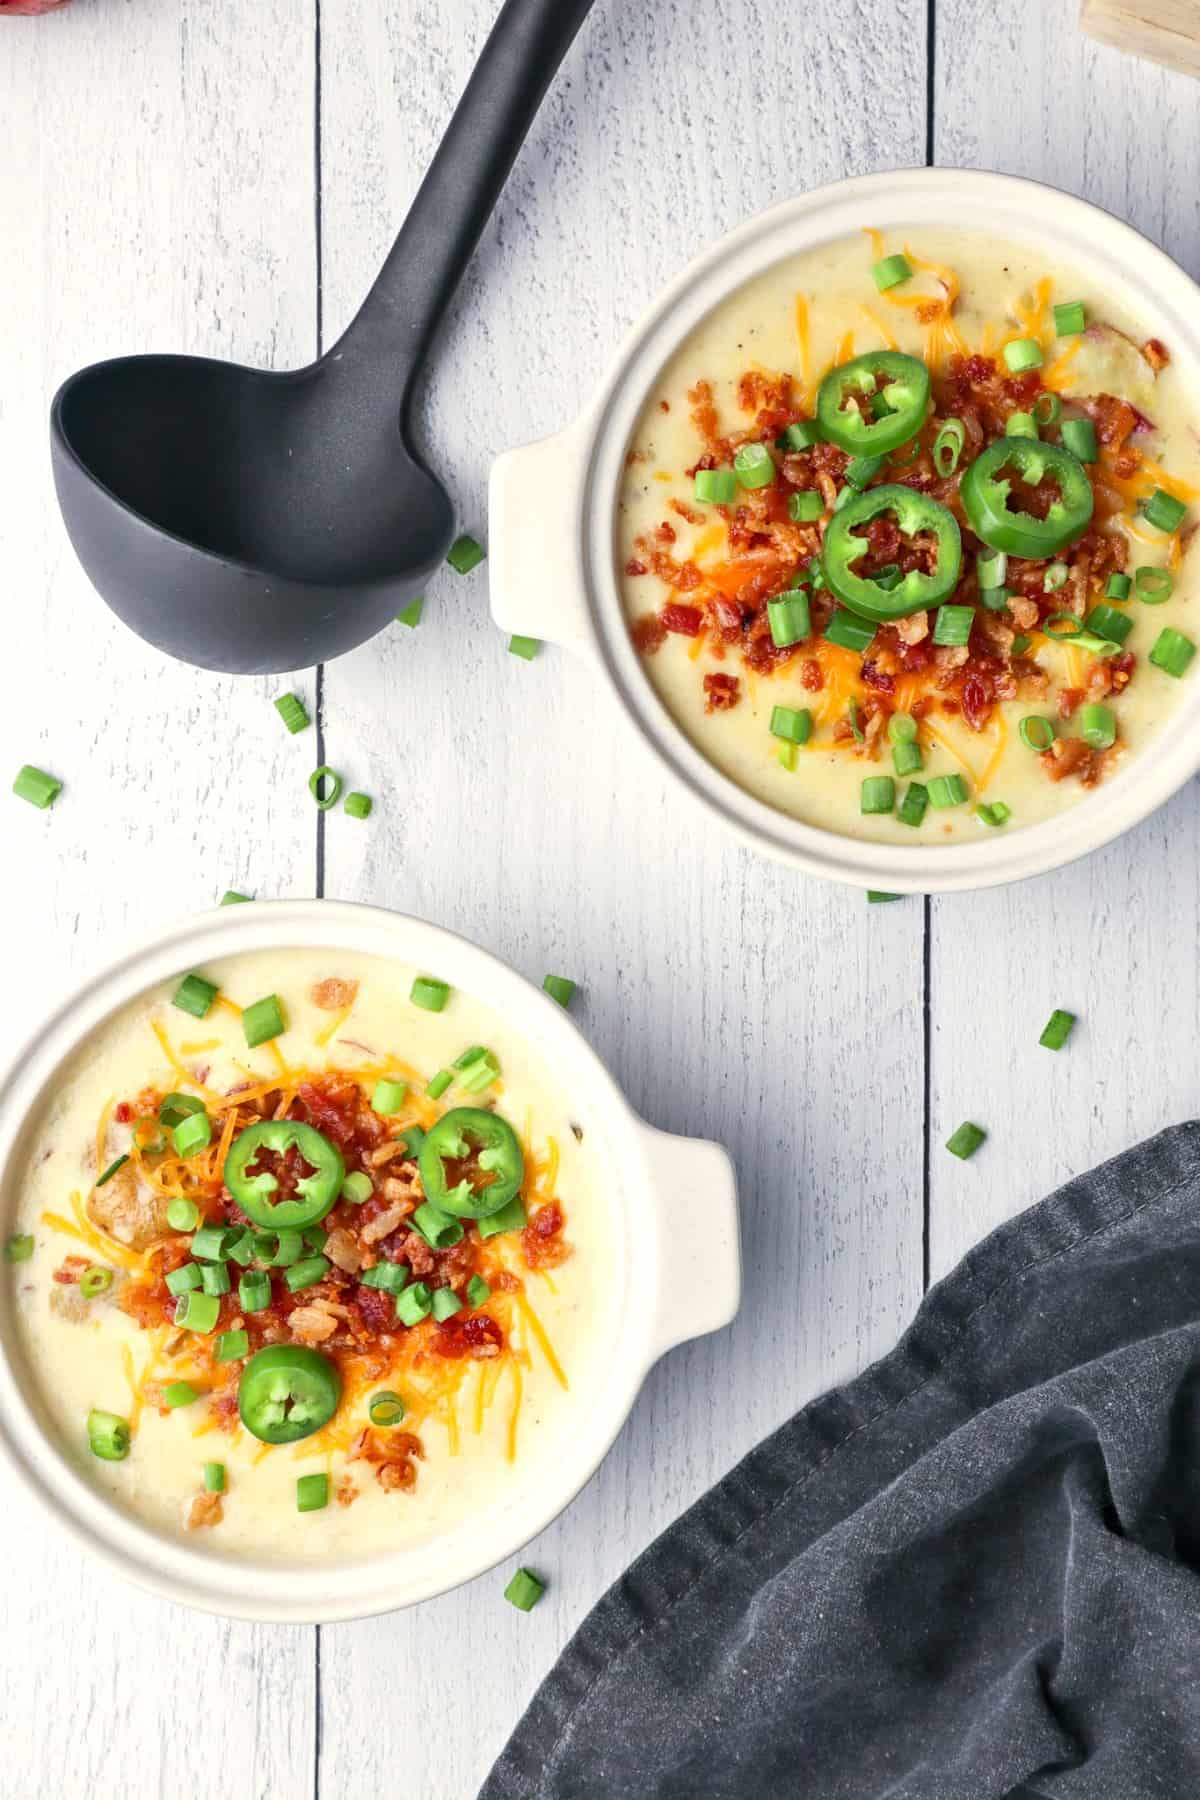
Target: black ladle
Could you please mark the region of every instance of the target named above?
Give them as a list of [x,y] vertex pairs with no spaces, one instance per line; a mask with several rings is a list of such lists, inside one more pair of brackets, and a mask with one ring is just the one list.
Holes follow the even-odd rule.
[[103,600],[139,635],[176,658],[208,668],[244,673],[293,670],[343,654],[375,634],[418,592],[445,555],[454,534],[454,508],[444,486],[410,448],[408,416],[415,378],[550,82],[592,0],[507,0],[393,248],[359,313],[338,343],[310,367],[282,375],[197,357],[154,355],[115,359],[79,371],[60,388],[51,410],[52,461],[59,502],[74,549]]

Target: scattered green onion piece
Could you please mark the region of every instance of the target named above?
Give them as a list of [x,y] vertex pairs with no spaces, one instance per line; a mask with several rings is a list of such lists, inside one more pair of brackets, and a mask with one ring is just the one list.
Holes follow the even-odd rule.
[[427,1096],[433,1099],[439,1099],[451,1085],[454,1079],[452,1070],[442,1069],[435,1073],[426,1086],[425,1092]]
[[824,590],[828,585],[819,555],[814,555],[810,561],[805,578],[810,582],[814,592]]
[[992,589],[981,589],[979,597],[986,610],[998,613],[1006,612],[1011,595],[1008,587],[999,587]]
[[254,1234],[248,1229],[237,1233],[228,1244],[226,1250],[227,1258],[242,1267],[248,1266],[254,1259],[255,1251]]
[[466,1293],[469,1305],[473,1308],[477,1308],[483,1305],[490,1297],[492,1291],[489,1284],[482,1278],[478,1276],[472,1276],[467,1284]]
[[1005,435],[1010,438],[1024,438],[1037,439],[1040,435],[1037,422],[1033,414],[1027,411],[1014,411],[1005,423]]
[[1005,345],[1002,353],[1008,369],[1015,374],[1020,374],[1042,367],[1044,362],[1044,355],[1040,345],[1033,338],[1020,338],[1012,341]]
[[1051,427],[1059,422],[1062,412],[1062,402],[1057,393],[1045,391],[1037,397],[1032,410],[1034,419],[1038,426],[1043,429]]
[[796,523],[813,523],[820,519],[824,510],[824,503],[821,494],[814,490],[797,490],[790,495],[788,503],[789,518]]
[[1054,1009],[1038,1041],[1040,1046],[1056,1051],[1061,1049],[1069,1037],[1076,1022],[1076,1015],[1066,1010]]
[[1065,586],[1069,578],[1069,570],[1066,564],[1060,561],[1048,563],[1043,576],[1043,591],[1048,594],[1057,592]]
[[500,1065],[488,1051],[469,1070],[460,1075],[459,1084],[465,1092],[473,1094],[481,1093],[500,1076]]
[[425,1283],[417,1282],[408,1287],[396,1298],[395,1309],[397,1320],[411,1328],[428,1316],[432,1309],[432,1293]]
[[879,890],[867,890],[867,898],[868,904],[880,904],[896,902],[905,897],[900,894]]
[[485,551],[475,539],[468,534],[463,534],[456,539],[447,555],[447,563],[461,575],[467,574],[485,559]]
[[1101,639],[1086,629],[1073,613],[1057,612],[1048,615],[1042,622],[1041,629],[1052,641],[1065,642],[1098,656],[1107,657],[1119,653],[1120,645],[1110,640]]
[[399,1111],[407,1096],[409,1086],[406,1082],[387,1079],[380,1079],[376,1084],[372,1094],[371,1105],[372,1110],[382,1116],[391,1116]]
[[776,759],[783,768],[790,773],[794,773],[798,765],[799,755],[799,750],[796,744],[789,742],[782,742],[779,748]]
[[203,1101],[195,1096],[175,1092],[165,1095],[159,1107],[158,1116],[159,1123],[169,1130],[180,1123],[185,1118],[205,1110]]
[[929,803],[927,786],[912,781],[907,789],[899,808],[897,816],[900,822],[912,827],[919,827],[923,820]]
[[263,1271],[249,1271],[239,1279],[238,1290],[239,1307],[243,1312],[252,1314],[263,1310],[271,1304],[272,1292],[270,1277]]
[[440,1323],[453,1316],[463,1309],[463,1302],[449,1286],[435,1289],[432,1299],[432,1317]]
[[911,279],[913,275],[912,267],[904,255],[897,253],[882,258],[872,266],[872,274],[878,291],[882,293]]
[[263,997],[245,1008],[242,1015],[242,1026],[247,1047],[255,1048],[282,1035],[286,1028],[281,1002],[277,995],[272,994]]
[[461,1241],[464,1234],[464,1228],[460,1220],[444,1212],[426,1200],[414,1211],[408,1222],[432,1249],[446,1249]]
[[1032,639],[1029,635],[1023,633],[1018,635],[1014,638],[1011,648],[1011,655],[1017,657],[1024,656],[1031,647]]
[[194,973],[188,973],[173,996],[172,1005],[198,1019],[205,1018],[218,994],[217,985]]
[[341,1192],[341,1198],[352,1204],[360,1205],[370,1198],[374,1190],[372,1180],[364,1171],[354,1171],[346,1176]]
[[312,721],[301,699],[295,693],[286,693],[275,700],[274,704],[288,732],[294,735],[308,728]]
[[341,777],[327,765],[321,765],[311,775],[308,783],[310,791],[320,811],[328,811],[335,805],[342,792],[343,782]]
[[1158,488],[1142,505],[1142,515],[1151,526],[1167,533],[1175,533],[1186,517],[1186,504],[1162,489]]
[[284,1279],[290,1292],[296,1293],[321,1281],[329,1271],[331,1265],[328,1259],[320,1254],[302,1259],[286,1269]]
[[548,973],[544,978],[543,990],[563,1008],[567,1008],[576,990],[576,983],[569,978]]
[[848,702],[847,715],[854,741],[861,743],[865,741],[865,735],[861,726],[858,710],[857,700],[852,696]]
[[527,1613],[539,1602],[545,1592],[545,1584],[527,1568],[520,1568],[515,1573],[504,1590],[504,1598],[517,1609]]
[[225,1493],[227,1485],[227,1476],[226,1467],[223,1463],[216,1461],[208,1461],[203,1464],[203,1480],[205,1491],[213,1493]]
[[894,745],[916,742],[918,734],[918,726],[916,720],[908,713],[896,712],[890,718],[888,724],[888,734],[890,742]]
[[214,1329],[219,1317],[220,1301],[217,1297],[191,1289],[177,1301],[174,1318],[176,1326],[207,1335]]
[[975,1153],[985,1140],[987,1133],[975,1124],[968,1121],[959,1126],[947,1141],[945,1147],[952,1154],[962,1160],[967,1160]]
[[311,1473],[298,1478],[296,1485],[296,1504],[298,1513],[307,1513],[325,1509],[328,1505],[329,1497],[329,1476],[325,1473]]
[[33,765],[25,765],[20,768],[14,781],[12,790],[15,795],[42,810],[50,808],[62,790],[62,782]]
[[368,1414],[371,1424],[382,1427],[392,1427],[402,1422],[406,1415],[407,1410],[406,1403],[400,1395],[390,1390],[383,1390],[372,1396],[368,1409]]
[[531,661],[536,657],[542,646],[542,641],[533,637],[521,635],[513,635],[509,641],[508,647],[509,653],[527,661]]
[[1097,462],[1099,452],[1095,427],[1091,419],[1069,419],[1063,423],[1061,430],[1062,443],[1082,464],[1093,464]]
[[892,750],[892,757],[895,773],[899,777],[911,775],[921,770],[924,765],[921,749],[916,742],[903,742],[895,745]]
[[872,644],[875,633],[874,627],[858,619],[846,608],[838,607],[831,615],[823,633],[824,641],[862,653]]
[[273,1267],[289,1268],[300,1260],[304,1247],[304,1238],[299,1230],[285,1229],[276,1234],[260,1234],[256,1242],[256,1253]]
[[945,422],[937,434],[932,447],[932,458],[937,474],[945,480],[956,472],[966,440],[966,431],[963,422],[957,418],[951,418]]
[[1086,326],[1086,315],[1084,303],[1080,300],[1066,303],[1059,303],[1054,306],[1054,317],[1056,334],[1059,338],[1083,334]]
[[252,897],[236,890],[226,890],[219,904],[223,906],[234,904],[251,903]]
[[1138,599],[1145,604],[1154,605],[1163,604],[1170,598],[1174,588],[1174,578],[1169,570],[1150,565],[1137,568],[1135,580],[1135,591]]
[[214,1341],[214,1362],[223,1363],[242,1359],[249,1354],[249,1334],[243,1329],[221,1332]]
[[410,992],[410,998],[413,1004],[432,1012],[441,1012],[446,1006],[450,992],[449,985],[439,979],[421,976],[415,979]]
[[976,556],[976,572],[980,589],[994,589],[1003,587],[1007,578],[1008,558],[1006,552],[989,550]]
[[1177,678],[1183,675],[1196,652],[1196,645],[1185,635],[1171,628],[1164,628],[1149,654],[1149,661],[1156,667]]
[[4,1250],[5,1260],[11,1264],[17,1264],[29,1260],[33,1255],[35,1244],[33,1235],[15,1233],[6,1238]]
[[955,773],[932,778],[928,784],[928,793],[929,803],[936,809],[945,809],[964,803],[968,797],[966,783],[961,775]]
[[424,596],[418,596],[405,608],[396,615],[397,622],[401,623],[411,629],[415,629],[419,624],[422,614],[424,602]]
[[79,1281],[80,1290],[85,1298],[91,1299],[113,1287],[114,1273],[112,1269],[98,1265],[91,1265],[82,1274]]
[[190,1382],[180,1380],[166,1385],[162,1391],[163,1402],[170,1411],[193,1404],[199,1397],[197,1390]]
[[172,1139],[177,1155],[186,1159],[209,1145],[212,1138],[212,1123],[206,1111],[189,1115],[172,1131]]
[[798,453],[803,452],[822,440],[820,427],[815,420],[801,420],[788,425],[776,440],[776,447],[785,453]]
[[128,1154],[123,1154],[112,1162],[99,1177],[95,1185],[97,1189],[104,1186],[130,1161]]
[[777,647],[784,648],[808,638],[811,633],[811,615],[808,595],[802,590],[792,590],[767,603],[767,611],[772,640]]
[[1011,808],[1005,803],[1001,801],[990,803],[979,803],[975,810],[980,819],[989,826],[997,828],[1005,825],[1011,816]]
[[362,1285],[396,1295],[402,1292],[408,1280],[409,1270],[406,1264],[381,1260],[368,1270],[361,1273],[359,1279]]
[[373,799],[365,793],[355,791],[347,795],[344,804],[344,811],[354,819],[361,820],[368,818],[373,810]]
[[201,1288],[205,1294],[220,1297],[230,1292],[231,1286],[231,1278],[228,1268],[222,1263],[205,1263],[201,1269]]
[[169,1292],[177,1298],[192,1290],[200,1288],[202,1280],[201,1269],[196,1262],[188,1262],[168,1272],[165,1278],[165,1284]]
[[1121,602],[1129,599],[1133,586],[1131,578],[1126,574],[1119,572],[1115,572],[1109,576],[1104,590],[1107,598]]
[[730,468],[697,470],[694,481],[694,497],[698,502],[722,505],[733,504],[737,495],[737,477]]
[[892,777],[880,776],[871,776],[863,779],[861,786],[860,808],[863,815],[892,813],[895,803],[895,783]]
[[1084,621],[1087,629],[1107,640],[1123,644],[1133,628],[1134,620],[1127,614],[1122,613],[1106,603],[1098,603]]
[[767,486],[774,480],[776,472],[775,464],[768,448],[763,443],[747,443],[739,447],[734,458],[734,469],[742,488],[753,490]]
[[852,489],[859,491],[865,489],[884,467],[886,459],[883,455],[866,455],[850,459],[845,472],[845,480]]
[[528,1222],[527,1212],[521,1199],[518,1195],[496,1213],[475,1222],[477,1234],[482,1240],[493,1236],[523,1229]]
[[797,745],[808,743],[812,730],[812,714],[808,708],[795,709],[777,705],[773,708],[770,726],[771,735]]
[[935,645],[956,647],[966,645],[969,641],[976,610],[970,606],[956,605],[946,603],[937,608],[932,639]]
[[121,1461],[128,1455],[131,1441],[131,1431],[128,1421],[117,1415],[97,1409],[92,1409],[87,1416],[87,1430],[89,1446],[93,1455],[105,1461]]
[[1022,743],[1031,751],[1042,752],[1048,749],[1055,739],[1056,731],[1054,723],[1048,718],[1042,715],[1026,715],[1019,723],[1019,733]]

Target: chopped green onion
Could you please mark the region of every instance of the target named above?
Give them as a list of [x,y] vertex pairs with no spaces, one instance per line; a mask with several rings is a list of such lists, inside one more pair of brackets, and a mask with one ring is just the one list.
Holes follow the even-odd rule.
[[916,720],[908,713],[899,712],[892,714],[888,722],[888,735],[892,745],[898,745],[915,742],[918,734],[918,726]]
[[87,1415],[87,1430],[89,1446],[94,1456],[107,1461],[121,1461],[128,1455],[131,1441],[131,1431],[128,1421],[114,1414],[93,1408]]
[[1032,409],[1033,417],[1038,426],[1044,429],[1058,423],[1062,413],[1062,403],[1060,398],[1055,392],[1043,391],[1037,398]]
[[1076,1022],[1076,1015],[1061,1009],[1054,1009],[1038,1041],[1040,1046],[1056,1051],[1060,1050],[1067,1041]]
[[513,635],[509,641],[508,647],[509,653],[527,661],[531,661],[536,657],[542,646],[542,641],[533,637],[521,635]]
[[1003,587],[1007,578],[1008,560],[1007,553],[989,550],[976,556],[976,571],[979,587],[985,590]]
[[244,1267],[253,1261],[255,1253],[254,1234],[249,1230],[243,1230],[235,1235],[226,1248],[226,1258]]
[[201,1260],[214,1261],[222,1261],[227,1258],[230,1244],[237,1234],[236,1230],[226,1226],[204,1225],[192,1238],[190,1247],[193,1255]]
[[177,1301],[174,1318],[175,1325],[202,1334],[208,1334],[213,1330],[219,1318],[220,1301],[217,1297],[191,1289]]
[[947,1141],[945,1147],[953,1155],[963,1160],[971,1158],[985,1140],[987,1133],[975,1124],[968,1121],[959,1126]]
[[1069,570],[1066,564],[1060,561],[1055,561],[1047,565],[1043,577],[1043,591],[1048,594],[1060,591],[1066,584],[1069,578]]
[[1171,596],[1174,588],[1174,578],[1170,571],[1164,568],[1146,565],[1137,569],[1135,580],[1135,591],[1138,599],[1145,604],[1154,605],[1165,603]]
[[209,1145],[212,1138],[212,1122],[206,1112],[188,1115],[172,1132],[172,1139],[177,1155],[186,1159]]
[[1056,334],[1059,338],[1079,335],[1084,332],[1086,324],[1085,304],[1081,301],[1066,302],[1054,305],[1054,317]]
[[472,1276],[467,1284],[466,1293],[468,1302],[472,1308],[477,1308],[483,1305],[491,1296],[491,1289],[489,1284],[479,1276]]
[[441,1012],[446,1006],[450,992],[449,985],[439,979],[420,976],[414,980],[410,993],[412,1003],[430,1012]]
[[[214,1362],[223,1363],[242,1359],[249,1354],[249,1335],[243,1328],[220,1333],[214,1341]],[[239,1300],[241,1299],[239,1283]]]
[[24,765],[18,772],[13,784],[13,794],[42,810],[50,808],[62,790],[62,782],[33,765]]
[[966,784],[962,776],[957,773],[933,777],[928,784],[928,793],[929,803],[936,809],[945,809],[964,803],[968,797]]
[[296,1504],[298,1513],[307,1513],[325,1509],[329,1500],[329,1476],[325,1473],[311,1473],[298,1478],[296,1485]]
[[850,459],[845,472],[845,480],[852,489],[859,491],[865,488],[883,469],[886,459],[883,455],[866,455]]
[[274,703],[288,732],[294,735],[308,728],[312,721],[303,703],[295,693],[286,693],[276,699]]
[[251,903],[252,897],[235,890],[226,890],[219,904],[223,906],[234,904]]
[[201,1269],[201,1288],[204,1293],[219,1297],[231,1291],[231,1279],[228,1268],[222,1263],[205,1263]]
[[255,1048],[282,1035],[286,1028],[281,1002],[277,995],[271,994],[263,997],[245,1008],[242,1015],[242,1024],[246,1044],[250,1048]]
[[350,816],[358,820],[369,818],[373,808],[373,801],[371,797],[361,792],[354,791],[347,795],[344,804],[344,811]]
[[323,1280],[332,1265],[324,1255],[316,1255],[302,1259],[286,1269],[284,1279],[290,1292],[296,1293]]
[[1011,816],[1011,808],[1005,803],[1001,801],[990,803],[981,803],[976,806],[976,812],[982,821],[991,827],[1002,827]]
[[1011,655],[1015,657],[1023,657],[1031,647],[1032,639],[1029,635],[1022,633],[1015,637],[1011,646]]
[[1106,640],[1122,645],[1133,629],[1134,619],[1103,602],[1095,606],[1085,621],[1086,628]]
[[568,1007],[576,988],[576,983],[568,978],[548,973],[544,978],[543,990],[563,1008]]
[[407,1413],[406,1403],[400,1395],[390,1390],[383,1390],[372,1396],[368,1409],[368,1414],[371,1424],[383,1427],[392,1427],[403,1421]]
[[163,1402],[171,1411],[192,1404],[199,1398],[197,1390],[190,1382],[180,1380],[166,1385],[162,1391]]
[[943,424],[934,441],[932,448],[932,459],[938,475],[943,478],[948,478],[956,472],[966,440],[966,431],[963,422],[957,418],[950,418]]
[[440,1323],[453,1316],[463,1309],[463,1303],[450,1287],[443,1287],[434,1290],[432,1300],[432,1317]]
[[752,490],[764,487],[774,480],[776,471],[774,461],[768,448],[763,443],[747,443],[739,447],[734,456],[734,469],[739,481],[744,488]]
[[113,1287],[114,1273],[112,1269],[98,1265],[91,1265],[82,1274],[79,1281],[80,1291],[87,1300],[93,1298]]
[[790,742],[782,742],[778,751],[776,760],[787,772],[795,772],[798,765],[799,753],[797,744]]
[[288,1268],[299,1262],[306,1242],[300,1231],[293,1229],[285,1229],[276,1234],[263,1234],[256,1242],[257,1253],[273,1267]]
[[428,1316],[432,1309],[432,1298],[431,1291],[425,1283],[419,1282],[409,1286],[396,1298],[395,1309],[397,1319],[406,1326],[412,1327]]
[[896,775],[902,777],[916,773],[923,768],[923,755],[917,742],[900,742],[893,747],[892,758]]
[[380,1079],[376,1084],[372,1094],[371,1109],[382,1116],[391,1116],[399,1111],[408,1093],[408,1086],[406,1082],[387,1079]]
[[801,420],[788,425],[776,440],[776,447],[785,453],[798,453],[803,452],[822,440],[821,429],[815,420]]
[[504,1598],[520,1611],[529,1612],[539,1602],[545,1591],[545,1584],[527,1568],[519,1568],[504,1590]]
[[468,534],[463,534],[456,539],[447,555],[447,563],[461,575],[467,574],[485,559],[485,551],[475,539]]
[[999,613],[1006,612],[1011,595],[1008,587],[1000,587],[993,589],[981,589],[979,597],[985,609]]
[[167,1223],[176,1231],[189,1232],[195,1229],[199,1222],[200,1214],[195,1202],[178,1196],[169,1202],[166,1211]]
[[346,1176],[341,1192],[341,1198],[352,1204],[360,1205],[370,1198],[374,1190],[372,1180],[364,1171],[354,1171]]
[[480,1239],[486,1239],[496,1235],[523,1229],[529,1223],[525,1207],[520,1197],[516,1196],[497,1212],[487,1217],[476,1221],[476,1229]]
[[1098,656],[1107,657],[1118,653],[1121,647],[1112,641],[1099,638],[1093,633],[1085,629],[1080,620],[1073,613],[1057,612],[1048,615],[1041,623],[1041,629],[1052,641],[1065,642]]
[[398,1294],[403,1291],[409,1277],[409,1270],[406,1264],[382,1260],[358,1275],[362,1285],[382,1291]]
[[1142,505],[1142,515],[1150,525],[1167,533],[1174,533],[1182,523],[1186,515],[1186,504],[1161,488],[1157,488],[1154,492]]
[[1026,715],[1019,723],[1019,733],[1022,743],[1030,750],[1040,752],[1047,750],[1054,741],[1056,734],[1055,724],[1048,718],[1041,715]]
[[442,1211],[431,1203],[426,1201],[413,1212],[408,1222],[432,1249],[446,1249],[461,1241],[464,1234],[464,1228],[460,1220]]
[[897,902],[905,897],[902,895],[880,890],[870,890],[866,891],[868,904],[879,904]]
[[203,1480],[205,1490],[212,1493],[225,1493],[227,1484],[226,1465],[217,1461],[208,1461],[203,1464]]
[[723,505],[733,504],[737,495],[737,477],[730,468],[697,470],[694,481],[694,498],[699,502]]
[[1031,338],[1020,338],[1012,341],[1005,345],[1002,352],[1006,365],[1013,374],[1020,374],[1042,367],[1044,362],[1044,354],[1038,342]]
[[1166,628],[1160,634],[1149,654],[1149,661],[1156,667],[1177,678],[1183,675],[1196,652],[1196,645],[1185,635],[1171,628]]
[[906,791],[898,811],[897,818],[903,823],[912,827],[919,827],[923,820],[929,801],[927,786],[912,781]]
[[335,805],[341,794],[343,785],[342,778],[327,765],[321,765],[311,775],[308,783],[310,791],[320,811],[328,811]]
[[863,815],[889,813],[893,812],[895,801],[895,783],[892,777],[874,776],[863,779],[861,786],[860,808]]
[[788,592],[767,603],[767,611],[772,640],[777,647],[784,648],[806,639],[812,633],[809,596],[802,590],[796,589]]
[[1115,572],[1109,576],[1104,592],[1107,598],[1118,601],[1125,601],[1129,599],[1133,584],[1129,576],[1120,572]]
[[770,726],[771,735],[797,745],[808,743],[812,729],[812,714],[808,708],[795,709],[777,705],[773,708]]
[[97,1189],[106,1185],[130,1160],[128,1154],[123,1154],[112,1162],[99,1177],[95,1185]]
[[424,596],[418,596],[405,608],[396,615],[397,621],[414,630],[419,624],[422,614],[424,602]]
[[445,1093],[452,1083],[454,1078],[451,1070],[444,1068],[436,1072],[426,1085],[425,1094],[432,1099],[438,1099]]
[[970,606],[943,604],[936,611],[932,641],[939,646],[962,646],[968,644],[975,616],[975,609]]
[[176,1297],[180,1297],[189,1291],[200,1288],[202,1280],[201,1269],[196,1262],[188,1262],[168,1272],[165,1278],[165,1284],[169,1292]]
[[847,713],[848,720],[854,740],[860,743],[865,742],[865,735],[861,726],[859,718],[857,701],[852,695],[848,702]]
[[884,257],[872,265],[872,274],[878,291],[882,293],[911,279],[913,275],[913,269],[904,255],[897,253]]
[[35,1243],[32,1234],[9,1234],[5,1242],[4,1252],[5,1260],[11,1264],[21,1263],[30,1259],[34,1253]]
[[158,1116],[159,1123],[169,1129],[177,1125],[186,1117],[204,1111],[204,1103],[198,1097],[177,1092],[173,1092],[165,1095],[159,1107]]
[[1040,435],[1037,421],[1032,413],[1024,410],[1012,412],[1005,424],[1005,435],[1010,438],[1024,438],[1037,439]]
[[813,523],[820,519],[824,510],[824,502],[819,492],[811,490],[797,490],[790,495],[788,503],[789,518],[796,523]]
[[499,1064],[490,1052],[485,1052],[482,1057],[476,1060],[469,1069],[459,1075],[459,1084],[465,1092],[476,1094],[480,1093],[494,1082],[500,1075]]
[[263,1271],[249,1271],[239,1279],[238,1289],[239,1307],[243,1312],[252,1314],[263,1310],[271,1304],[272,1290],[270,1277]]
[[1095,427],[1091,419],[1069,419],[1062,424],[1061,433],[1063,445],[1083,464],[1095,464],[1098,459],[1098,445]]
[[863,653],[872,643],[875,633],[874,628],[858,619],[844,607],[838,607],[832,614],[824,630],[823,637],[827,642]]
[[188,973],[173,996],[172,1005],[201,1020],[207,1015],[218,992],[217,985],[194,973]]

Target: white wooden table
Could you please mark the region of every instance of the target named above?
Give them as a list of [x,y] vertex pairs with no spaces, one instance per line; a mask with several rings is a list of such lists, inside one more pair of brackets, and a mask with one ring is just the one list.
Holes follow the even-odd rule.
[[[983,1233],[1067,1175],[1192,1110],[1200,1002],[1192,970],[1200,837],[1194,789],[1103,855],[1033,886],[869,909],[860,893],[814,885],[705,834],[568,658],[511,659],[485,612],[485,572],[433,582],[424,617],[296,685],[321,706],[323,756],[378,799],[370,824],[315,816],[306,788],[314,741],[287,738],[269,701],[283,683],[207,676],[164,662],[119,627],[91,593],[66,543],[51,493],[44,416],[53,387],[79,363],[130,349],[192,349],[280,367],[305,362],[347,319],[400,218],[493,16],[492,0],[79,0],[51,19],[0,21],[0,573],[4,609],[0,789],[25,759],[65,777],[65,795],[48,816],[2,799],[5,1040],[24,1031],[54,991],[126,934],[216,900],[224,889],[377,900],[465,931],[536,978],[551,967],[583,981],[580,1021],[639,1109],[663,1128],[720,1136],[736,1155],[742,1186],[747,1291],[737,1326],[660,1364],[608,1463],[528,1557],[553,1584],[533,1616],[506,1607],[495,1575],[409,1613],[322,1631],[249,1626],[189,1615],[112,1583],[10,1493],[0,1598],[4,1797],[332,1800],[388,1789],[468,1800],[560,1645],[628,1560],[763,1433],[890,1346],[922,1295]],[[425,407],[427,444],[478,533],[490,457],[572,418],[628,322],[697,247],[766,204],[840,175],[934,159],[1041,176],[1122,213],[1200,274],[1200,88],[1080,39],[1073,0],[818,0],[598,1],[522,157],[441,344]],[[1053,1004],[1083,1016],[1068,1051],[1052,1059],[1035,1041]],[[964,1166],[940,1147],[965,1116],[990,1128],[986,1149]]]

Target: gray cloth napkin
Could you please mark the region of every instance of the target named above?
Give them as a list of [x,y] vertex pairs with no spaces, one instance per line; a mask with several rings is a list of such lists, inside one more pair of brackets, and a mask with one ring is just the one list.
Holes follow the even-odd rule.
[[757,1800],[792,1795],[812,1800],[1152,1800],[1196,1800],[1200,1786],[1200,1123],[1176,1127],[1068,1185],[981,1243],[926,1299],[896,1350],[854,1382],[815,1401],[760,1445],[636,1561],[589,1615],[536,1695],[483,1788],[480,1800]]

